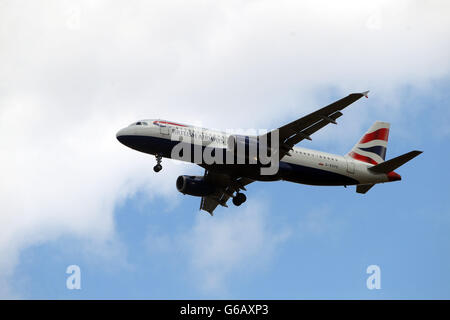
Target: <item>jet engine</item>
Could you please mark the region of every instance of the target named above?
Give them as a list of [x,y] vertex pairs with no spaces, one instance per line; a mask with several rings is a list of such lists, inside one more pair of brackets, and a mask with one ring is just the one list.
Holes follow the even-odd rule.
[[209,183],[205,181],[204,176],[192,176],[182,175],[177,178],[176,183],[177,190],[183,194],[187,194],[193,196],[197,196],[201,197],[210,195],[215,192],[215,187]]

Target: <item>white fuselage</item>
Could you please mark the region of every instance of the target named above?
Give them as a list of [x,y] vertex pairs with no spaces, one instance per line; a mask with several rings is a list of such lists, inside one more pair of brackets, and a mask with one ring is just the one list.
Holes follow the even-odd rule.
[[[319,185],[340,185],[363,184],[372,184],[392,181],[387,174],[377,174],[367,170],[374,165],[348,157],[299,147],[294,147],[289,154],[280,159],[280,168],[283,169],[279,179],[308,184]],[[228,139],[231,134],[221,131],[212,130],[161,120],[152,120],[139,121],[119,131],[116,136],[122,143],[136,150],[151,154],[160,154],[164,157],[170,158],[170,151],[176,143],[180,141],[181,137],[190,138],[191,143],[198,146],[221,149],[226,149]]]

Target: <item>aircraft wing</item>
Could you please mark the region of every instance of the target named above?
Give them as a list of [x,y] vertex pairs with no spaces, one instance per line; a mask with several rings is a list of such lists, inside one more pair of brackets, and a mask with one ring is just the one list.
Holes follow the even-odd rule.
[[233,178],[227,175],[219,174],[214,173],[209,171],[205,171],[205,179],[213,184],[217,186],[216,192],[211,195],[202,197],[200,206],[200,210],[206,211],[212,215],[217,206],[219,205],[227,207],[227,201],[235,191],[237,192],[240,190],[245,190],[245,186],[255,181],[244,177]]
[[[314,133],[327,125],[327,124],[332,123],[336,124],[336,119],[343,115],[340,111],[348,106],[362,97],[367,95],[369,91],[361,93],[353,93],[331,104],[292,122],[285,125],[277,129],[279,136],[280,159],[290,151],[294,145],[305,139],[311,140],[310,135]],[[267,133],[267,141],[270,142],[270,136],[271,132]]]

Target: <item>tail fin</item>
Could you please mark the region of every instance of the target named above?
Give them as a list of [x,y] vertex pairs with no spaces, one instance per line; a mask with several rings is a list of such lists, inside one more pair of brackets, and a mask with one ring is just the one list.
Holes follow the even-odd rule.
[[369,163],[376,165],[380,163],[384,162],[386,154],[388,138],[389,134],[390,124],[386,122],[376,121],[370,128],[366,133],[347,155],[353,159]]

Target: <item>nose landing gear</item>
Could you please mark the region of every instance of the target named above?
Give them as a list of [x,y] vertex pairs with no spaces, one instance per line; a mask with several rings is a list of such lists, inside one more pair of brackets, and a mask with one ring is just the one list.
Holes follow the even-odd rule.
[[153,170],[156,172],[158,172],[162,170],[161,161],[162,163],[162,156],[158,154],[156,156],[155,154],[157,164],[153,167]]
[[237,195],[233,197],[232,201],[234,205],[239,206],[246,201],[246,197],[245,194],[239,192],[239,193],[235,194]]

